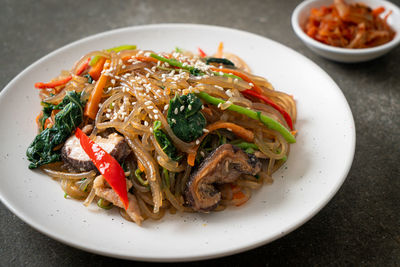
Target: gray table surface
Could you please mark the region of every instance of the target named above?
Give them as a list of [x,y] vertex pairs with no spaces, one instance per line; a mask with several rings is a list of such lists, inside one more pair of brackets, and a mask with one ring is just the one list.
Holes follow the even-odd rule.
[[[15,76],[33,62],[59,47],[89,35],[121,27],[157,23],[191,23],[210,24],[231,27],[252,32],[272,39],[294,49],[314,61],[332,77],[342,90],[350,105],[356,123],[357,143],[354,161],[347,179],[337,194],[324,209],[302,227],[275,242],[240,254],[218,259],[189,263],[195,266],[202,264],[239,265],[346,265],[391,266],[400,265],[400,75],[400,46],[385,56],[367,63],[355,64],[340,64],[320,58],[307,49],[295,35],[290,24],[290,17],[293,10],[300,1],[252,1],[211,1],[207,0],[197,1],[182,0],[166,1],[60,1],[50,0],[24,1],[0,0],[0,88],[4,87]],[[99,266],[132,264],[140,265],[145,263],[125,261],[87,253],[57,242],[33,229],[10,212],[4,205],[0,203],[0,266]]]

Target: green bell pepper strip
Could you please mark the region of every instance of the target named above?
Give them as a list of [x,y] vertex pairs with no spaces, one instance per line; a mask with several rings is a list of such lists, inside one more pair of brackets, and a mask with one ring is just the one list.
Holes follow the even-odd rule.
[[[269,128],[278,132],[283,136],[288,143],[295,143],[296,141],[295,137],[291,133],[290,131],[277,121],[265,115],[261,114],[261,112],[252,110],[238,105],[233,104],[228,107],[228,109],[245,115],[253,119],[261,121],[265,125]],[[195,94],[205,101],[211,104],[218,106],[218,104],[222,104],[226,102],[226,101],[209,95],[208,93],[200,92]]]
[[[105,50],[108,52],[109,52],[113,51],[118,53],[124,50],[133,50],[137,48],[137,46],[135,45],[122,45],[120,46],[115,47],[111,48]],[[91,60],[89,64],[90,66],[94,66],[101,57],[102,56],[94,56]]]
[[[203,74],[206,74],[202,72],[198,69],[192,66],[183,66],[183,63],[175,59],[169,59],[158,55],[153,53],[150,54],[151,57],[163,62],[167,63],[172,66],[180,68],[188,71],[193,74],[205,75]],[[221,73],[213,71],[214,75],[228,77],[230,77],[234,79],[243,79],[238,76],[232,74],[226,73]]]

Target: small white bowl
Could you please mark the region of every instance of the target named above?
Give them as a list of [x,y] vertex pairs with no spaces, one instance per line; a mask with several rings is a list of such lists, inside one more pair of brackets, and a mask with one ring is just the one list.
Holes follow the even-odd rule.
[[385,54],[395,47],[400,43],[400,9],[394,4],[384,0],[346,0],[347,3],[351,3],[360,2],[365,4],[373,9],[382,5],[385,9],[385,14],[391,10],[392,14],[388,18],[388,23],[396,33],[394,39],[389,42],[379,46],[370,48],[352,49],[335,47],[333,46],[327,45],[315,40],[307,35],[303,30],[308,17],[312,8],[318,8],[324,6],[328,6],[333,4],[333,0],[306,0],[297,6],[293,12],[291,20],[292,26],[297,36],[304,42],[306,46],[319,55],[326,58],[336,61],[348,63],[362,62],[374,59]]

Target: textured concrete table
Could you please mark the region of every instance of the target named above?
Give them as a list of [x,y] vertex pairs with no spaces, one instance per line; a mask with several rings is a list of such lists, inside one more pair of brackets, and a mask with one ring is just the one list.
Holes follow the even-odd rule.
[[[201,23],[232,27],[252,32],[270,38],[296,50],[317,63],[336,81],[345,94],[354,115],[357,132],[357,144],[354,162],[346,182],[330,203],[316,216],[296,231],[272,243],[238,255],[193,264],[250,265],[353,265],[398,266],[400,262],[400,82],[400,46],[384,57],[370,62],[359,64],[340,64],[325,60],[310,52],[295,36],[290,26],[290,14],[300,1],[224,1],[191,1],[185,0],[159,1],[24,1],[0,0],[0,19],[0,88],[4,87],[12,78],[33,62],[52,51],[75,40],[100,32],[121,27],[154,23]],[[51,239],[34,230],[11,213],[0,203],[0,266],[98,266],[132,264],[129,262],[91,254],[69,247]]]

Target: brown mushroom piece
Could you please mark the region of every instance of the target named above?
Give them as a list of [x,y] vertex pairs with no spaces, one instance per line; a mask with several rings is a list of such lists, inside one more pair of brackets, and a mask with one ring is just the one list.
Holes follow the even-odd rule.
[[[75,170],[78,171],[85,171],[96,170],[95,166],[88,156],[84,151],[80,144],[79,139],[73,134],[65,143],[61,151],[62,160]],[[112,156],[118,161],[121,162],[129,155],[131,151],[129,147],[122,136],[116,133],[112,133],[106,137],[96,136],[93,141],[96,143]]]
[[186,185],[185,194],[187,204],[196,211],[205,212],[211,211],[217,207],[221,199],[221,192],[219,192],[215,186],[220,184],[231,183],[237,180],[241,174],[256,175],[261,169],[261,162],[254,155],[245,153],[244,151],[230,144],[224,144],[216,149],[206,158],[204,160],[199,167],[190,177]]

